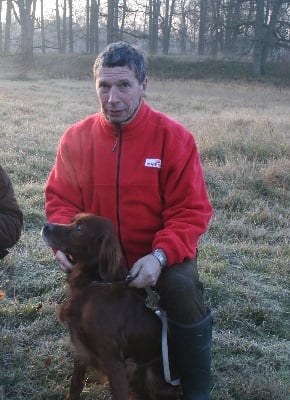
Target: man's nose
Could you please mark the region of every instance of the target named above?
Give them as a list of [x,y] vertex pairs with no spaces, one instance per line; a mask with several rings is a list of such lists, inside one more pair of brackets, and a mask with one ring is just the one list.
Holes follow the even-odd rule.
[[109,97],[108,101],[111,103],[114,103],[118,101],[118,97],[117,88],[113,87],[111,87],[109,93]]

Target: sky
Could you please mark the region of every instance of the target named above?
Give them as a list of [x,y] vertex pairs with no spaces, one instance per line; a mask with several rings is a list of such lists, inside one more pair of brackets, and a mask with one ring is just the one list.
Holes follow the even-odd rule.
[[[54,16],[55,14],[55,5],[56,1],[54,0],[44,0],[44,15],[48,17],[52,15]],[[84,9],[86,2],[83,0],[73,0],[73,6],[76,8],[80,8]],[[2,2],[2,19],[3,23],[5,21],[6,13],[6,1]],[[36,12],[36,16],[39,17],[40,15],[40,2],[41,1],[37,0],[36,5],[37,7]],[[59,1],[60,6],[62,6],[63,2],[64,1],[60,0]]]
[[[55,15],[55,5],[56,1],[54,0],[44,0],[44,11],[45,15]],[[83,1],[79,0],[78,0],[73,0],[73,6],[74,8],[82,6],[80,7],[84,8],[86,3],[84,0]],[[59,4],[61,7],[63,3],[62,0],[59,0]],[[39,3],[39,2],[40,1],[36,2]]]

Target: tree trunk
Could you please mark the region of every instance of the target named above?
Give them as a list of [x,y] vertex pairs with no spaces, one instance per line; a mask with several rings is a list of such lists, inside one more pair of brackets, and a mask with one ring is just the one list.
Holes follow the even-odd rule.
[[264,29],[264,0],[257,0],[256,3],[256,12],[255,27],[254,50],[254,73],[257,78],[264,74],[264,68],[262,60],[263,60],[263,51]]
[[63,27],[62,34],[62,53],[65,53],[66,51],[67,33],[67,20],[66,22],[67,16],[67,0],[64,0],[63,5],[63,19],[62,23]]
[[43,5],[44,0],[40,0],[41,16],[41,40],[42,46],[41,44],[42,54],[44,54],[46,53],[45,36],[44,19],[44,14]]
[[108,9],[107,28],[107,44],[113,43],[113,42],[118,40],[119,35],[118,20],[118,4],[119,0],[109,0],[108,2],[108,6],[107,11]]
[[94,0],[94,16],[95,14],[94,21],[95,26],[94,37],[94,53],[97,54],[99,53],[99,26],[100,0]]
[[107,44],[109,44],[113,42],[114,40],[114,31],[113,33],[114,27],[114,12],[115,0],[111,0],[109,1],[108,2],[108,6],[107,10],[108,14],[107,19]]
[[162,25],[162,31],[163,35],[162,40],[162,50],[164,55],[166,55],[169,53],[170,37],[172,25],[172,20],[174,12],[175,4],[175,0],[171,0],[171,4],[170,5],[170,0],[166,0],[165,3],[165,7],[163,20]]
[[159,30],[158,20],[160,13],[160,0],[149,0],[149,48],[150,54],[157,54],[158,46],[158,28]]
[[226,54],[230,54],[234,52],[237,48],[236,42],[238,34],[238,25],[240,21],[241,15],[241,3],[234,0],[231,0],[227,6],[225,24],[225,34],[224,49]]
[[36,5],[36,0],[14,0],[14,3],[18,5],[19,12],[19,16],[18,18],[15,8],[14,10],[16,17],[19,20],[21,28],[21,50],[24,72],[25,73],[32,68],[34,64],[33,49],[33,43],[34,25]]
[[91,28],[90,19],[91,9],[90,0],[86,0],[86,54],[89,54],[90,52],[90,32]]
[[217,1],[212,2],[211,9],[212,7],[211,34],[210,46],[211,48],[211,53],[214,57],[217,56],[219,49],[223,48],[223,45],[221,45],[221,41],[220,37],[221,33],[221,29],[222,25],[220,19],[220,12],[221,4],[220,0],[215,0]]
[[205,44],[206,24],[206,20],[207,12],[208,0],[200,0],[200,21],[199,34],[198,51],[198,55],[204,55],[205,48]]
[[2,0],[0,0],[0,56],[3,52],[3,42],[2,27]]
[[114,3],[115,3],[114,7],[113,24],[113,41],[115,42],[120,40],[119,38],[119,34],[120,34],[118,21],[119,13],[119,0],[115,0]]
[[283,1],[284,0],[276,0],[273,5],[273,8],[271,14],[270,20],[264,39],[263,43],[262,56],[262,66],[263,70],[265,70],[265,66],[269,52],[269,49],[273,46],[274,32],[275,28],[278,18],[279,14]]
[[10,40],[11,22],[12,2],[12,0],[7,0],[6,17],[5,35],[4,48],[4,54],[9,54],[10,44]]
[[69,34],[69,50],[72,55],[73,53],[73,4],[72,0],[68,0],[69,14],[69,30],[68,28]]
[[165,0],[165,7],[164,14],[161,26],[162,30],[162,52],[164,55],[168,54],[169,46],[169,4],[169,0]]
[[91,6],[89,18],[90,20],[89,26],[90,24],[89,35],[89,53],[92,54],[98,54],[99,52],[99,28],[98,30],[99,22],[99,14],[100,0],[91,0]]
[[56,0],[56,21],[57,39],[57,44],[58,52],[60,53],[62,52],[62,48],[61,31],[61,24],[59,10],[59,0]]
[[127,13],[127,1],[125,0],[123,0],[122,14],[120,30],[119,31],[119,40],[123,41],[123,35],[125,24],[126,17]]
[[186,15],[186,4],[185,0],[181,0],[180,4],[181,10],[181,20],[179,32],[180,38],[181,55],[182,54],[186,54],[186,42],[187,34]]

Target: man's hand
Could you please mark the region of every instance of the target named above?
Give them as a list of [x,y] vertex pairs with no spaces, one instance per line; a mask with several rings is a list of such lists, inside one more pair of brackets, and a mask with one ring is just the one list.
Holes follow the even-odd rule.
[[159,262],[156,257],[151,254],[148,254],[135,262],[130,272],[133,278],[132,283],[131,281],[130,286],[139,288],[143,288],[149,286],[155,286],[160,275],[161,271],[161,266]]
[[58,250],[55,255],[57,262],[59,266],[63,272],[69,273],[71,272],[73,268],[73,264],[69,261],[69,259],[66,254],[59,250]]

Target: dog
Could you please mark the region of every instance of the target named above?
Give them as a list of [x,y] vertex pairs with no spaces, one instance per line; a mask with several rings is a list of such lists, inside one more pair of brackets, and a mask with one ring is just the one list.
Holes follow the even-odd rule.
[[69,391],[67,395],[67,400],[79,400],[87,368],[92,367],[102,374],[107,376],[113,400],[176,400],[180,398],[178,389],[165,381],[163,373],[162,354],[162,328],[160,319],[153,310],[146,306],[144,299],[139,290],[129,287],[126,278],[129,272],[122,266],[120,246],[114,232],[113,224],[108,219],[90,214],[82,213],[76,216],[69,225],[46,223],[42,230],[42,236],[47,245],[68,255],[74,267],[67,277],[70,288],[69,295],[59,310],[59,320],[67,325],[74,353],[74,366]]

